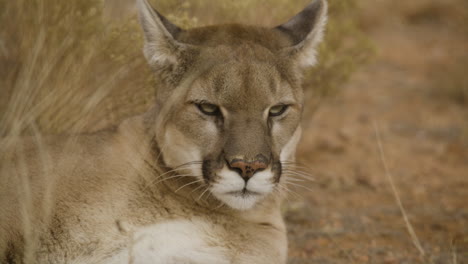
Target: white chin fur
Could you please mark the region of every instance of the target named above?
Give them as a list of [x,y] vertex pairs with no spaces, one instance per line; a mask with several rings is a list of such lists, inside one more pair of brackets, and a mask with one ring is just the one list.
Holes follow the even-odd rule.
[[227,205],[234,209],[241,210],[246,210],[250,209],[256,204],[259,199],[263,198],[263,196],[255,195],[242,196],[227,194],[218,194],[214,193],[215,197],[223,202]]
[[[230,170],[225,165],[222,170],[218,173],[219,179],[212,187],[211,191],[216,198],[232,208],[239,210],[246,210],[250,209],[260,200],[273,190],[274,186],[273,181],[273,175],[271,168],[254,174],[245,187],[245,182],[238,173]],[[233,193],[242,191],[246,187],[247,191],[253,192],[256,194],[249,194],[245,195],[237,194],[233,194]]]

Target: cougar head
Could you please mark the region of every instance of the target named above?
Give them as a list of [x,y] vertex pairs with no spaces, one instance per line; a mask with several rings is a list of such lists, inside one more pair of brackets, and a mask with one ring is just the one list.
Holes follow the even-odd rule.
[[139,15],[145,38],[144,54],[160,82],[157,93],[157,115],[154,128],[164,164],[171,168],[187,168],[191,176],[203,183],[216,198],[233,208],[241,210],[250,209],[260,200],[274,191],[275,187],[281,180],[283,163],[294,159],[295,149],[301,135],[300,120],[303,105],[303,93],[301,85],[301,72],[303,68],[315,64],[315,50],[321,39],[326,20],[326,0],[315,0],[302,11],[285,23],[273,28],[254,27],[234,24],[204,27],[184,30],[173,24],[150,6],[146,0],[139,0]]

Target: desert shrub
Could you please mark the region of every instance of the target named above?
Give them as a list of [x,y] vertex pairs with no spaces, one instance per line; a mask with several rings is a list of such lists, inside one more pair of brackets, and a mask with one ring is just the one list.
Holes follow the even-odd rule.
[[[0,77],[0,135],[27,133],[33,127],[48,133],[94,131],[118,122],[128,116],[144,111],[152,103],[157,83],[153,79],[141,53],[142,37],[135,14],[108,20],[103,18],[104,0],[63,1],[59,0],[0,0]],[[324,97],[334,93],[348,79],[350,75],[371,53],[371,46],[354,21],[355,7],[352,0],[335,0],[330,2],[330,17],[325,42],[320,48],[320,65],[306,73],[305,85],[313,106]],[[251,0],[214,2],[207,0],[161,0],[153,5],[175,23],[185,28],[215,23],[239,22],[274,26],[283,22],[293,14],[301,10],[309,1],[304,0],[293,2],[286,0]]]

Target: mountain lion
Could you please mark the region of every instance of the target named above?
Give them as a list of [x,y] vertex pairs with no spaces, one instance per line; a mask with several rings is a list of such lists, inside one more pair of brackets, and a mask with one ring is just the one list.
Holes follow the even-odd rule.
[[315,0],[289,21],[274,28],[267,28],[234,24],[202,27],[186,30],[179,28],[153,9],[146,0],[138,0],[139,15],[145,38],[144,55],[159,81],[156,101],[151,109],[144,114],[127,119],[114,128],[88,134],[43,137],[37,136],[26,137],[14,144],[2,144],[0,171],[0,263],[151,263],[286,263],[287,243],[285,225],[280,212],[280,205],[284,192],[284,182],[290,171],[301,132],[300,121],[303,108],[303,92],[301,86],[301,73],[304,68],[316,64],[315,51],[321,39],[326,21],[326,0]]

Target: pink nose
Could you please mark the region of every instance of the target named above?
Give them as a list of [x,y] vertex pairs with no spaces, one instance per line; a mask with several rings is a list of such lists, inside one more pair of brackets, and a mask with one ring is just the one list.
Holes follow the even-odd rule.
[[265,161],[261,160],[256,160],[251,162],[247,162],[241,159],[233,159],[229,164],[230,168],[238,171],[242,178],[246,181],[250,179],[256,172],[261,171],[267,168],[269,166],[268,165]]

